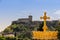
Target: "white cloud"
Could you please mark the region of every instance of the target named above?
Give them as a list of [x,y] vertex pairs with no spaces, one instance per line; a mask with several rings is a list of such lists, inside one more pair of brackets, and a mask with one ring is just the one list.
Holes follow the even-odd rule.
[[0,32],[4,30],[7,26],[11,25],[11,20],[9,19],[0,19]]
[[54,19],[58,19],[56,20],[60,19],[60,10],[56,10],[52,13],[52,17],[54,17]]
[[54,13],[54,14],[59,15],[60,15],[60,10],[56,10]]
[[58,10],[53,13],[58,17],[60,17],[60,10]]

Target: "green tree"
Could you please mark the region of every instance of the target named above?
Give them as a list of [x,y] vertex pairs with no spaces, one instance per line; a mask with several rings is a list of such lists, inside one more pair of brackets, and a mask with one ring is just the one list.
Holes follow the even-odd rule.
[[58,31],[58,39],[60,40],[60,22],[57,23],[57,27],[54,28]]
[[9,26],[2,32],[7,33],[13,32],[13,29],[12,31],[11,26]]
[[27,39],[25,38],[30,39],[31,39],[32,35],[31,37],[31,29],[29,27],[22,24],[13,24],[15,25],[11,25],[4,30],[5,33],[12,32],[13,32],[16,38],[23,39]]

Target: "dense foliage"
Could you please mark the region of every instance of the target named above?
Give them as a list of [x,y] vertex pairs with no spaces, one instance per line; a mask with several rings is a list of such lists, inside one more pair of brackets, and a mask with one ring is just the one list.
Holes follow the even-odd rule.
[[[18,40],[16,39],[23,40],[32,40],[32,30],[44,31],[42,29],[43,24],[39,24],[39,28],[36,24],[36,26],[31,28],[31,27],[26,26],[22,24],[13,24],[15,25],[11,25],[6,28],[3,32],[4,33],[12,33],[16,36],[14,38],[4,37],[0,37],[0,40]],[[57,27],[54,28],[57,30],[58,30],[58,37],[60,40],[60,22],[56,23],[54,23],[54,25],[57,24]]]
[[25,39],[27,40],[30,39],[31,40],[32,38],[32,34],[31,30],[33,30],[31,27],[31,29],[27,26],[20,24],[13,24],[15,25],[11,25],[2,32],[5,33],[11,33],[11,32],[15,35],[15,39],[17,37],[19,39],[23,39],[21,40]]

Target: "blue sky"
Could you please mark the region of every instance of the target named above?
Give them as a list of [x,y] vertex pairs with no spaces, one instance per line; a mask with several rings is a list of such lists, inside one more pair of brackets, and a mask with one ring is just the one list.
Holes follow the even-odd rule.
[[10,25],[12,21],[17,20],[19,18],[24,18],[30,16],[28,15],[32,15],[33,16],[33,20],[40,20],[40,16],[42,16],[44,12],[45,11],[46,11],[48,16],[51,16],[51,19],[59,19],[60,17],[60,0],[0,0],[0,28],[1,30],[0,31],[4,29],[9,25]]

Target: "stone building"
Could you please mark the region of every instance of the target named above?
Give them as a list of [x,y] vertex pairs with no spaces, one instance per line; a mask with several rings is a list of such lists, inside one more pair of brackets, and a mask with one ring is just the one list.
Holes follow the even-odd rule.
[[[29,18],[21,18],[17,20],[12,22],[12,26],[14,24],[22,24],[29,27],[33,27],[37,26],[37,28],[40,26],[43,26],[43,21],[32,21],[32,16],[31,15],[27,17]],[[55,30],[54,27],[58,25],[57,23],[60,21],[57,20],[53,20],[51,21],[47,21],[47,25],[49,29],[50,27],[50,29]],[[41,28],[42,28],[43,27],[41,27]]]
[[31,15],[27,18],[22,18],[12,22],[12,26],[14,24],[22,24],[27,26],[34,27],[35,25],[40,23],[40,21],[32,21],[32,16]]
[[28,25],[31,21],[32,23],[32,16],[31,15],[27,18],[22,18],[12,22],[12,24],[27,24],[28,22]]

